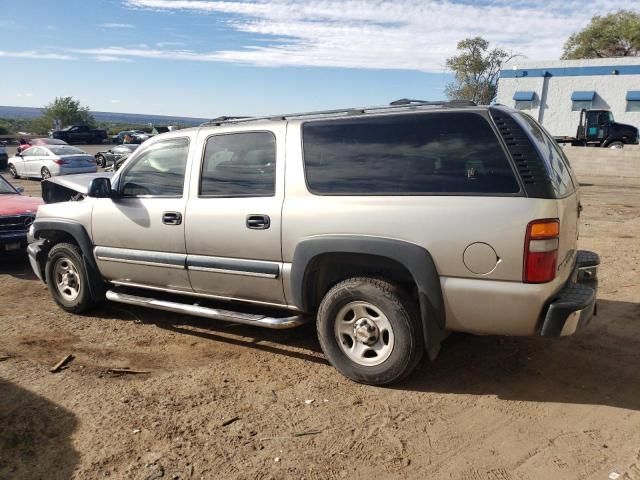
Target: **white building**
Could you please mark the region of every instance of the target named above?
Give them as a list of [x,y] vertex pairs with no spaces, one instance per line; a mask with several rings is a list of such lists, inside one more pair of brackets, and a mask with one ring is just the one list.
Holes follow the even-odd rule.
[[614,58],[537,62],[515,59],[505,65],[500,75],[496,103],[518,108],[528,113],[540,122],[555,136],[575,136],[581,109],[606,109],[612,112],[616,122],[629,124],[640,128],[640,57]]

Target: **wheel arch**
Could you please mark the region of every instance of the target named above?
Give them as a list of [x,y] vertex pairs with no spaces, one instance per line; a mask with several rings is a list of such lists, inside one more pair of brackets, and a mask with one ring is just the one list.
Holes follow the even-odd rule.
[[[400,240],[378,237],[351,235],[328,235],[305,239],[297,245],[294,254],[290,275],[292,303],[303,311],[313,311],[324,294],[337,282],[345,279],[344,275],[331,273],[331,269],[338,265],[342,267],[342,271],[349,272],[349,277],[365,274],[375,274],[379,269],[383,273],[391,273],[391,280],[402,283],[411,282],[414,286],[420,310],[423,333],[426,348],[432,358],[437,354],[441,340],[444,338],[446,321],[443,297],[439,276],[431,254],[424,248],[415,244]],[[349,267],[354,267],[355,271],[350,271]]]
[[62,242],[68,242],[76,244],[80,248],[89,283],[89,290],[93,299],[97,301],[102,301],[105,297],[105,289],[103,280],[96,263],[93,253],[93,245],[89,236],[84,226],[78,223],[64,219],[45,219],[41,220],[36,220],[33,225],[34,228],[33,233],[35,239],[41,239],[46,241],[46,247],[41,247],[37,260],[43,269],[49,250],[56,244]]

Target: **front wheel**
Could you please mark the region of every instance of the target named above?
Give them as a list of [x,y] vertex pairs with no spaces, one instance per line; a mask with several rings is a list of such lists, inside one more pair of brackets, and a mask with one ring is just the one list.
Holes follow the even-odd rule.
[[82,254],[77,246],[69,243],[59,243],[50,250],[45,268],[46,282],[49,290],[56,303],[66,311],[73,313],[81,313],[89,309],[93,304],[88,285],[88,279],[82,258]]
[[346,280],[334,286],[325,296],[320,305],[317,321],[318,337],[323,350],[331,364],[345,376],[357,382],[373,385],[383,385],[398,381],[410,373],[418,363],[424,353],[424,344],[418,308],[412,300],[397,286],[386,281],[367,277],[360,277]]
[[9,164],[9,172],[13,179],[18,179],[20,178],[17,172],[17,170],[14,164]]
[[106,167],[106,160],[104,156],[103,155],[99,155],[97,156],[96,157],[96,162],[99,168],[104,168]]

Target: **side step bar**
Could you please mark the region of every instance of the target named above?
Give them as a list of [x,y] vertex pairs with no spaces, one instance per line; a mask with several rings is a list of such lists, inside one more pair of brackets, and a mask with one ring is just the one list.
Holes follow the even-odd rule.
[[192,304],[187,304],[144,297],[121,293],[113,290],[106,291],[106,298],[111,301],[132,305],[142,306],[176,313],[187,314],[217,320],[226,321],[234,323],[258,326],[273,329],[285,329],[297,327],[303,324],[307,321],[302,315],[298,315],[285,317],[272,317],[256,314],[251,314],[220,309],[216,309]]

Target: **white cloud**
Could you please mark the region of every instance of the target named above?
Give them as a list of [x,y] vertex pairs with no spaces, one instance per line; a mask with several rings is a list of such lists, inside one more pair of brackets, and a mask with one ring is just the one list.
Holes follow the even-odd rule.
[[114,99],[110,100],[110,103],[115,104],[121,103],[120,102],[120,100],[118,99]]
[[19,97],[33,97],[34,95],[33,93],[29,92],[25,93],[17,93],[16,96]]
[[132,60],[128,58],[121,57],[109,55],[97,55],[93,58],[99,62],[132,62]]
[[103,23],[98,26],[105,28],[122,29],[130,29],[134,28],[134,25],[126,23]]
[[481,4],[436,0],[330,0],[316,1],[276,0],[220,1],[196,0],[122,0],[126,6],[163,12],[178,11],[227,15],[229,26],[237,31],[261,36],[266,42],[241,45],[237,48],[210,52],[164,49],[169,45],[159,41],[155,49],[144,49],[119,55],[180,60],[237,62],[261,66],[314,66],[419,70],[435,72],[444,70],[445,59],[454,54],[457,41],[478,34],[495,44],[534,59],[551,59],[559,57],[563,43],[570,34],[585,26],[592,16],[627,7],[627,0],[595,0],[586,4],[577,0],[559,1],[490,0]]
[[0,57],[15,58],[41,59],[56,60],[75,60],[77,57],[66,54],[59,53],[41,52],[32,50],[26,51],[0,51]]
[[179,46],[183,46],[186,44],[183,42],[169,41],[166,41],[162,42],[158,42],[154,45],[159,48],[172,47]]

